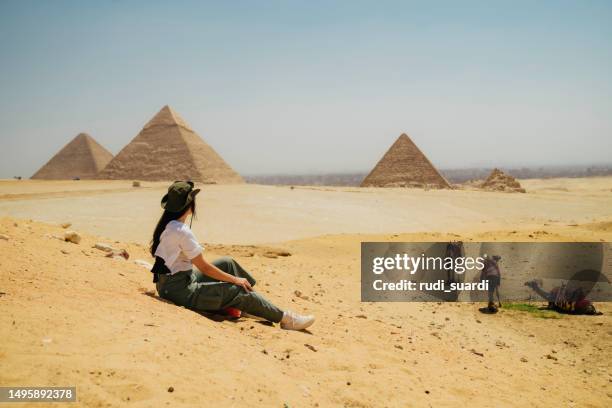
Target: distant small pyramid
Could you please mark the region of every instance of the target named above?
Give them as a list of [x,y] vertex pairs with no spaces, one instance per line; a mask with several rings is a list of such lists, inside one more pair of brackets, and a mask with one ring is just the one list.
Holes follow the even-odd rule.
[[438,171],[421,151],[406,134],[401,134],[398,138],[376,165],[372,171],[366,176],[361,185],[363,187],[411,187],[444,188],[452,188],[448,182]]
[[244,183],[242,177],[231,168],[179,115],[166,105],[147,123],[140,132],[128,145],[123,148],[97,177],[101,179],[126,179],[158,181],[190,180],[207,183]]
[[65,146],[30,178],[35,179],[72,179],[76,178],[85,179],[92,179],[112,160],[113,155],[86,133],[80,133]]
[[505,173],[501,170],[497,168],[494,168],[488,177],[480,186],[483,189],[493,191],[514,192],[525,193],[526,191],[517,180],[513,177]]

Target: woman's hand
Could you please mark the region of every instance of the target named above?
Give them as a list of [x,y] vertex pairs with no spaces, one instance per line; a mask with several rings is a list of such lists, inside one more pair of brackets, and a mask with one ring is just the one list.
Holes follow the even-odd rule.
[[236,277],[233,283],[238,286],[241,286],[246,292],[250,292],[253,290],[248,280],[244,278],[240,278]]

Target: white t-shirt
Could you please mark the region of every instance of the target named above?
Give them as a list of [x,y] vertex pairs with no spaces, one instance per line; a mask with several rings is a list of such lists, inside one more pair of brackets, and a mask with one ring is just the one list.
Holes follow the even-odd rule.
[[191,270],[192,266],[191,260],[201,253],[203,249],[190,229],[187,225],[179,221],[173,220],[168,223],[160,238],[160,242],[155,252],[155,256],[161,257],[172,274],[182,271]]

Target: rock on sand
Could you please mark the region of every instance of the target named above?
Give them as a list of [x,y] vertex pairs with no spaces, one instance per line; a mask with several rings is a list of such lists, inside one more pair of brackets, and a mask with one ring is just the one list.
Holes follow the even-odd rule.
[[66,231],[64,235],[64,240],[68,242],[71,242],[75,244],[79,244],[81,240],[81,236],[77,233],[74,231]]

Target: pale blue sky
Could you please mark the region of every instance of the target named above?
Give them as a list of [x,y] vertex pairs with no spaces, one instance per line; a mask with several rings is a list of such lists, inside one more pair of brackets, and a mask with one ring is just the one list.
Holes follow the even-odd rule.
[[0,177],[29,176],[80,131],[86,131],[116,154],[165,103],[170,105],[241,174],[368,171],[400,133],[407,132],[438,167],[445,168],[491,166],[612,163],[612,1],[454,1],[444,2],[278,1],[185,2],[121,1],[0,1]]

